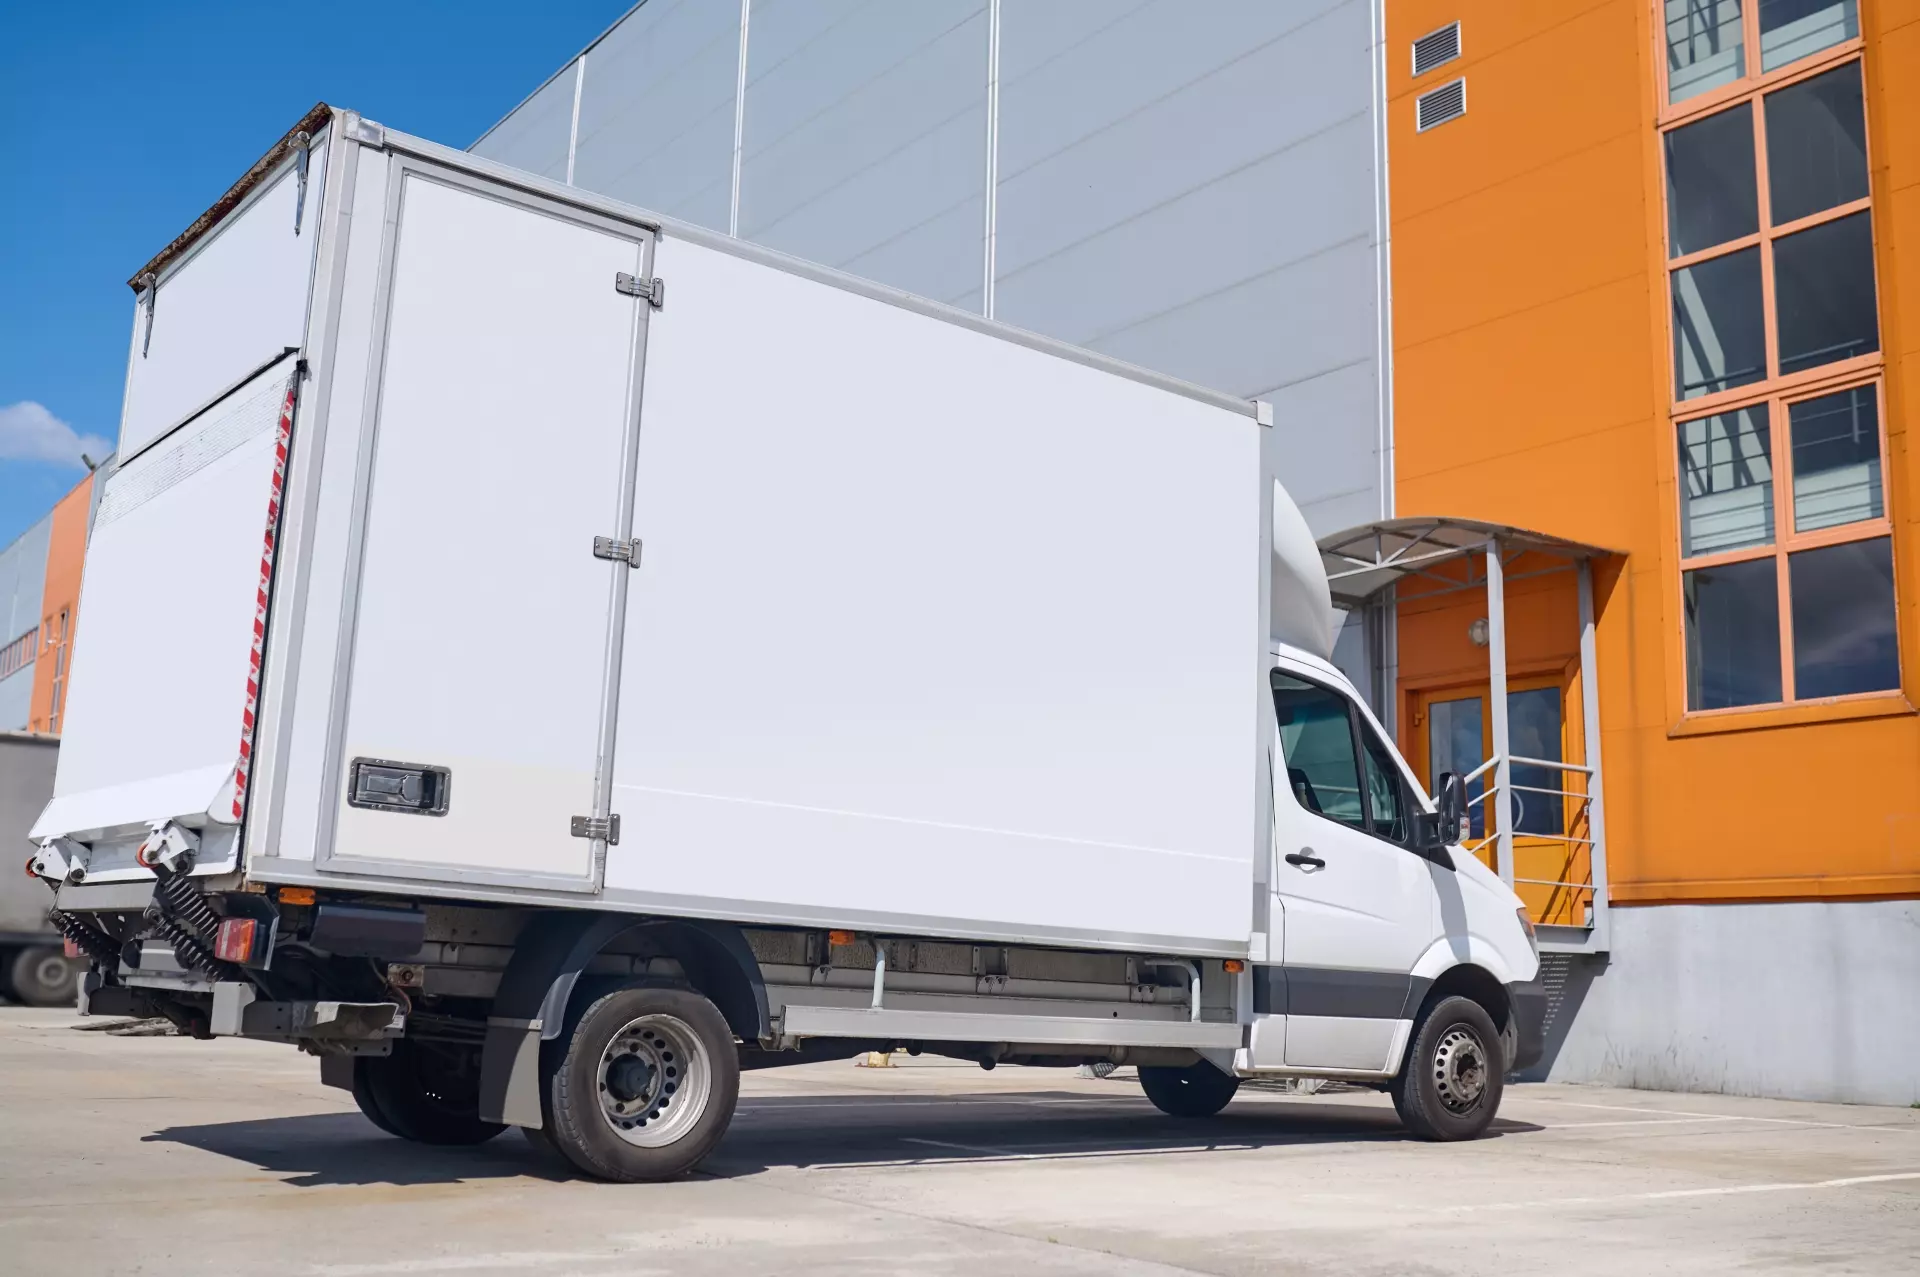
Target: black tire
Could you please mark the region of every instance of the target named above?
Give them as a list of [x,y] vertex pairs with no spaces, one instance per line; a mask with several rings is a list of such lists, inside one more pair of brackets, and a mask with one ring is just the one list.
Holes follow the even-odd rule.
[[368,1062],[370,1057],[356,1057],[354,1061],[352,1095],[361,1112],[370,1122],[387,1135],[404,1138],[399,1131],[380,1108],[369,1078]]
[[1234,1096],[1241,1079],[1223,1072],[1205,1060],[1185,1067],[1141,1066],[1137,1071],[1142,1088],[1149,1100],[1161,1111],[1171,1116],[1186,1118],[1210,1117],[1221,1111]]
[[39,1007],[70,1006],[76,1004],[81,965],[66,957],[59,948],[34,946],[19,950],[9,965],[7,982],[14,997],[27,1005]]
[[699,993],[671,987],[631,987],[612,991],[591,1002],[572,1022],[563,1048],[551,1054],[542,1083],[546,1136],[568,1162],[587,1175],[618,1182],[652,1182],[675,1178],[693,1169],[721,1141],[734,1114],[739,1084],[738,1050],[729,1026],[714,1005]]
[[452,1047],[401,1039],[388,1057],[365,1056],[356,1061],[354,1095],[363,1112],[379,1127],[412,1142],[441,1146],[475,1145],[494,1138],[506,1128],[501,1124],[483,1121],[478,1116],[479,1050],[471,1047]]
[[1503,1094],[1506,1063],[1501,1038],[1487,1011],[1477,1001],[1452,995],[1428,1008],[1417,1026],[1400,1072],[1388,1087],[1397,1113],[1410,1132],[1424,1141],[1457,1141],[1482,1136],[1497,1113]]

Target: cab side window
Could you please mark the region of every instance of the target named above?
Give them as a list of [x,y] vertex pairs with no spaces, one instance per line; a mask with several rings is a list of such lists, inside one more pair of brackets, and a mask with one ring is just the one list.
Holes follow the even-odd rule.
[[1348,698],[1332,689],[1277,671],[1272,678],[1281,748],[1288,784],[1300,808],[1402,846],[1410,845],[1412,801],[1391,750],[1361,719]]
[[1297,802],[1306,810],[1357,829],[1366,830],[1366,815],[1352,733],[1351,712],[1345,698],[1329,689],[1277,672],[1273,677],[1276,713],[1288,781]]

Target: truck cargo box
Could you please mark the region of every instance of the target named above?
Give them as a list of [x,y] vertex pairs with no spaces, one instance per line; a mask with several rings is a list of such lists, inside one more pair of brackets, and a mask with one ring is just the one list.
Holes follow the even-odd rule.
[[33,832],[87,849],[91,882],[141,876],[137,852],[167,830],[199,841],[198,873],[244,870],[253,879],[784,923],[1219,954],[1246,952],[1269,771],[1259,722],[1272,621],[1324,650],[1330,612],[1306,528],[1277,484],[1265,409],[442,148],[321,107],[223,202],[223,211],[140,275],[121,461],[107,483],[83,587],[86,613],[55,797]]

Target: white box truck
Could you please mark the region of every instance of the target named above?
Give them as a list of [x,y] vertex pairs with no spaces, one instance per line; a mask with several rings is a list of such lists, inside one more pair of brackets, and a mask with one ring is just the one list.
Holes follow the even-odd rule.
[[56,922],[92,959],[82,992],[91,1013],[164,1015],[189,1032],[295,1043],[383,1129],[416,1142],[476,1143],[517,1124],[593,1177],[652,1180],[686,1171],[724,1135],[743,1069],[902,1048],[997,1064],[1128,1063],[1167,1113],[1214,1114],[1246,1076],[1336,1077],[1388,1089],[1409,1128],[1430,1139],[1484,1131],[1510,1071],[1537,1056],[1543,1007],[1530,931],[1515,895],[1457,846],[1460,786],[1443,783],[1437,811],[1329,655],[1333,612],[1314,542],[1282,486],[1287,458],[1265,409],[410,137],[321,105],[138,276],[121,442],[85,563],[84,613],[54,796],[34,827],[36,873],[58,883]]

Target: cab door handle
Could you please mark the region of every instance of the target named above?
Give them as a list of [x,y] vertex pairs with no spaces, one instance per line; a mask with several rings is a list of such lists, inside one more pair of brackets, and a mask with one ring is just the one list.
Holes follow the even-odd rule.
[[1324,868],[1326,862],[1313,853],[1312,849],[1306,848],[1300,852],[1287,854],[1284,859],[1290,864],[1301,867]]

